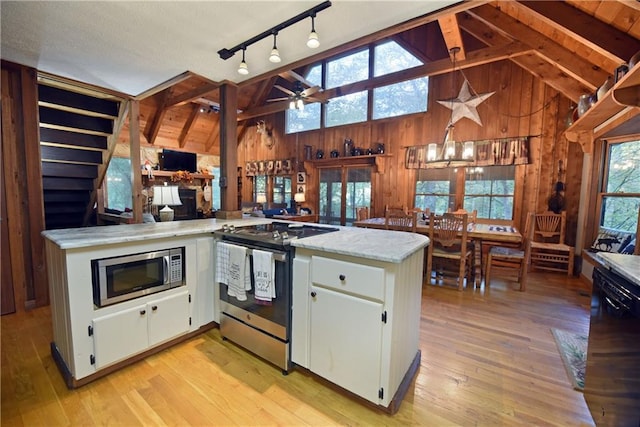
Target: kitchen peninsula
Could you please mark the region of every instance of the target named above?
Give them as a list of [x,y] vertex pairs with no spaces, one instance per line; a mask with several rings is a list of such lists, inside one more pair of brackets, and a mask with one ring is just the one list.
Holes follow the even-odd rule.
[[[269,219],[222,220],[208,219],[150,224],[137,224],[45,231],[53,323],[52,353],[69,387],[78,387],[157,351],[216,326],[219,322],[218,296],[214,284],[216,259],[213,232],[224,224],[240,226],[270,223]],[[290,241],[296,250],[293,266],[293,304],[292,359],[294,363],[346,389],[389,412],[396,410],[419,365],[419,331],[423,251],[429,240],[419,234],[341,227],[337,232]],[[105,306],[96,305],[93,288],[92,260],[170,249],[183,247],[184,285]],[[364,347],[358,344],[358,337],[365,338]],[[341,324],[339,333],[332,325]]]

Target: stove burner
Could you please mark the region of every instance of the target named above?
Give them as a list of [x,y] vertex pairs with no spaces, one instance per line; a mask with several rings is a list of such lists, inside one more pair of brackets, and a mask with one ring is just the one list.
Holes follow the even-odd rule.
[[303,224],[277,222],[273,222],[269,224],[236,227],[232,225],[224,224],[221,230],[215,232],[223,235],[241,237],[250,240],[256,240],[273,243],[283,244],[287,244],[290,240],[304,238],[339,230],[333,227],[325,227]]

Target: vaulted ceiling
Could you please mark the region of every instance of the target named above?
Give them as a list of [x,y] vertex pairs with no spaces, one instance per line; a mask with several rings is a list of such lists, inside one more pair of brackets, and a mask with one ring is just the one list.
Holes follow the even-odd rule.
[[[309,66],[325,58],[384,39],[393,39],[425,62],[422,66],[339,88],[329,89],[315,94],[316,98],[325,99],[424,75],[432,76],[450,72],[453,66],[449,52],[452,47],[460,47],[455,66],[462,69],[508,59],[536,76],[574,102],[584,93],[593,93],[622,64],[626,63],[640,48],[640,2],[632,0],[592,1],[567,0],[563,1],[478,1],[457,3],[440,10],[342,42],[317,54],[288,63],[284,66],[238,82],[238,105],[240,122],[287,109],[288,102],[270,103],[266,100],[284,95],[275,85],[293,89],[296,82],[305,82],[302,77]],[[219,87],[224,81],[215,81],[193,72],[187,71],[138,96],[151,111],[142,123],[147,141],[152,144],[168,115],[183,123],[179,138],[181,147],[195,123],[201,106],[219,104]],[[218,136],[212,134],[206,146],[211,148]],[[333,25],[329,32],[341,30]],[[175,115],[176,108],[183,112]]]

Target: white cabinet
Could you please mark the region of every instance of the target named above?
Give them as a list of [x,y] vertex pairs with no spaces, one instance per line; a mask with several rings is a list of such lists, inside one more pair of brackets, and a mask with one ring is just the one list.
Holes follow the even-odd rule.
[[189,295],[186,290],[177,294],[162,298],[156,299],[134,307],[96,318],[92,322],[92,332],[94,344],[95,369],[100,369],[113,363],[126,359],[151,347],[187,332],[189,328]]
[[293,269],[292,361],[297,364],[353,393],[394,413],[420,363],[419,338],[423,251],[419,250],[399,263],[394,263],[319,251],[297,248]]
[[381,319],[383,306],[381,302],[366,299],[311,285],[310,360],[309,369],[324,378],[371,401],[377,401],[380,384],[380,373],[382,330],[383,324]]

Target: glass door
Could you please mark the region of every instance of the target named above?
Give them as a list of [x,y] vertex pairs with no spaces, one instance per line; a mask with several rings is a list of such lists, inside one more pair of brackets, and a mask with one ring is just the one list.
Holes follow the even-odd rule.
[[371,167],[342,167],[340,168],[332,168],[320,169],[319,214],[319,222],[328,224],[341,225],[350,225],[356,220],[356,208],[361,207],[371,207]]

